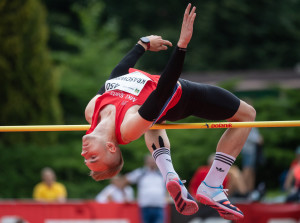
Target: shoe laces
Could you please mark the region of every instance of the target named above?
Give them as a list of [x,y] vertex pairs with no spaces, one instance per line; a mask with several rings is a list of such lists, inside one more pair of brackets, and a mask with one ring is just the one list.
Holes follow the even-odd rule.
[[215,189],[219,189],[222,193],[223,191],[228,197],[228,193],[229,189],[225,189],[224,190],[223,185],[221,185],[218,187],[213,187],[208,185],[203,181],[201,182],[205,183],[203,184],[209,188]]
[[182,180],[178,179],[179,184],[183,186],[184,186],[184,183],[186,183],[186,180]]
[[225,189],[224,190],[223,185],[220,185],[219,189],[223,192],[228,196],[228,193],[229,189]]
[[229,189],[225,189],[223,188],[221,189],[228,197],[228,193]]

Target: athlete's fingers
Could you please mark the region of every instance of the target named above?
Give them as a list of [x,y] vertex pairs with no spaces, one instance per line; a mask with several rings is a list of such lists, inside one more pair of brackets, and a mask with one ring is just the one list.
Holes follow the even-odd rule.
[[172,43],[170,41],[166,40],[164,40],[163,43],[163,45],[166,45],[171,47],[172,45]]
[[163,45],[160,47],[160,50],[167,50],[169,48],[167,46]]
[[188,24],[194,23],[193,22],[195,18],[196,14],[195,12],[196,8],[196,7],[194,6],[191,11],[188,17]]
[[191,16],[195,13],[196,7],[194,5],[189,15]]
[[191,6],[191,3],[189,3],[185,11],[184,16],[184,20],[186,20],[188,18]]
[[188,25],[190,26],[188,27],[193,27],[194,22],[196,15],[196,14],[195,12],[192,16]]

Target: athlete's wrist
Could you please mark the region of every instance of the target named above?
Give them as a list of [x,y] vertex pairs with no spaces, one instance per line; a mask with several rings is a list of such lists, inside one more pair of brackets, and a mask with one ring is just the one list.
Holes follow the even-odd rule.
[[146,52],[147,50],[147,45],[140,40],[136,43],[142,46],[145,50]]
[[186,49],[188,45],[189,44],[183,41],[181,41],[179,40],[177,44],[178,47],[181,48]]
[[185,48],[179,47],[177,44],[177,50],[181,51],[185,51],[186,53],[187,49],[188,48]]

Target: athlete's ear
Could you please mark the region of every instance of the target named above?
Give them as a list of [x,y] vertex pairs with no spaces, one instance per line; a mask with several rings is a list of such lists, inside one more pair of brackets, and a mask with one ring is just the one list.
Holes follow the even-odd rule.
[[112,142],[106,142],[106,147],[110,152],[115,153],[116,151],[116,147],[114,143]]

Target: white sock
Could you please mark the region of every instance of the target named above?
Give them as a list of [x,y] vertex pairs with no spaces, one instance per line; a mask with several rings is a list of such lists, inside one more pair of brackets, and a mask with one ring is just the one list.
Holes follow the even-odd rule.
[[220,152],[216,152],[215,158],[211,167],[204,181],[208,186],[215,187],[219,187],[223,182],[228,173],[230,168],[234,162],[235,160],[235,158],[227,154]]
[[155,150],[154,151],[152,154],[153,158],[154,158],[159,169],[164,179],[164,181],[166,181],[166,177],[168,173],[174,173],[178,176],[175,170],[174,169],[172,162],[170,153],[170,149],[163,147]]

